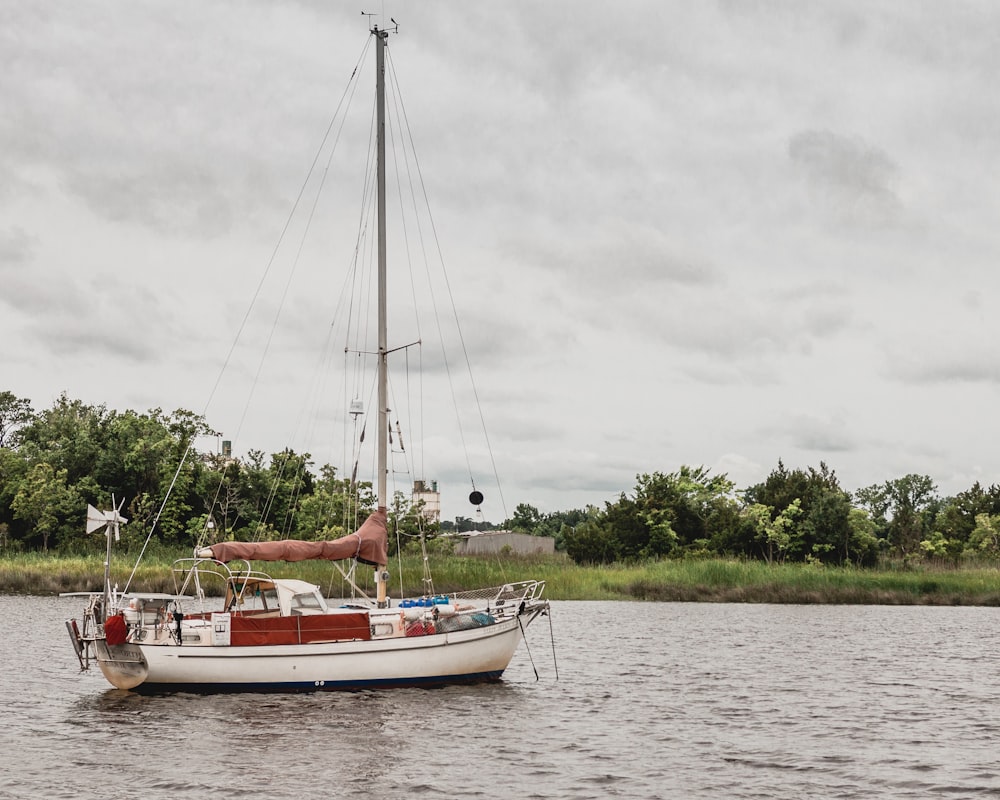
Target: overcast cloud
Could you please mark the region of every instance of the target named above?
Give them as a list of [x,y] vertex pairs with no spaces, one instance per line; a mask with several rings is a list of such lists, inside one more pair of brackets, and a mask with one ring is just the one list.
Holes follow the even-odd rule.
[[[998,358],[1000,103],[998,97],[1000,9],[993,2],[854,2],[392,3],[380,7],[401,24],[390,44],[462,318],[508,507],[526,501],[548,512],[602,503],[633,487],[637,473],[699,464],[730,475],[740,489],[764,478],[781,458],[788,467],[830,465],[850,490],[913,472],[930,475],[944,495],[1000,480],[1000,457],[994,432],[1000,373]],[[218,369],[368,32],[359,8],[329,2],[14,2],[0,7],[0,386],[44,409],[61,393],[112,408],[205,410]],[[445,515],[469,514],[458,446],[442,441],[425,469],[445,487]],[[279,449],[290,442],[274,423],[244,427],[235,448]],[[240,425],[239,406],[207,405],[209,423],[230,435]],[[300,336],[322,298],[303,295]],[[306,359],[283,366],[289,378],[313,368]]]

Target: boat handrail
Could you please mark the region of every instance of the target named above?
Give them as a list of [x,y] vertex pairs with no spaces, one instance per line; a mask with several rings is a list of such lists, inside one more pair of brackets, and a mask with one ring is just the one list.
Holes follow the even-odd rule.
[[[214,574],[226,581],[244,581],[248,579],[263,580],[274,580],[271,575],[252,568],[250,562],[242,559],[231,562],[223,562],[210,558],[189,557],[174,560],[171,571],[175,574],[187,574],[195,570],[205,574]],[[242,564],[242,567],[234,569],[231,564]]]
[[[194,557],[176,559],[171,567],[177,594],[182,594],[193,581],[196,596],[203,600],[205,595],[201,585],[202,576],[221,582],[223,586],[232,585],[235,593],[240,594],[251,581],[274,582],[269,574],[252,569],[250,562],[242,559],[227,563],[210,558]],[[230,564],[241,564],[241,568],[234,569]]]
[[540,601],[545,585],[545,581],[531,580],[527,580],[475,590],[454,592],[449,595],[458,600],[487,600],[491,605],[499,606],[523,603],[532,604]]

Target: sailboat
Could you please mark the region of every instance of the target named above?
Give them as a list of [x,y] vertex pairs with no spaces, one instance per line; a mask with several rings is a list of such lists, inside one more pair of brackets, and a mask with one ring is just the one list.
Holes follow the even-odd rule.
[[[95,662],[109,683],[120,689],[140,691],[310,691],[499,681],[532,620],[549,613],[544,581],[526,580],[483,589],[392,599],[388,590],[388,457],[391,433],[389,421],[385,171],[385,52],[390,31],[375,25],[369,29],[376,45],[377,255],[377,506],[357,530],[333,541],[223,541],[196,548],[193,556],[174,563],[175,593],[118,592],[110,580],[111,543],[124,519],[117,508],[107,513],[90,508],[87,531],[104,528],[108,541],[104,591],[90,594],[81,620],[67,620],[70,638],[83,669]],[[352,585],[357,564],[373,568],[375,598],[358,590],[349,602],[332,603],[317,586],[301,580],[276,577],[260,568],[261,563],[302,561],[310,558],[351,564],[340,572]],[[482,501],[475,489],[469,499]]]

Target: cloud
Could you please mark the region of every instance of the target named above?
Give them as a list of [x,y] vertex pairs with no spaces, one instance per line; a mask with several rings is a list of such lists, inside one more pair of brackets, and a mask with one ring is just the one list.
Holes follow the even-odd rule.
[[11,295],[9,288],[9,282],[31,261],[38,246],[38,237],[30,234],[18,225],[0,233],[0,274],[4,275],[4,280],[8,285],[7,290],[0,294],[0,300],[15,306],[17,298]]
[[[610,10],[599,4],[474,6],[462,14],[434,0],[413,8],[390,45],[472,364],[509,500],[555,509],[602,501],[632,487],[636,473],[716,461],[741,485],[782,456],[835,455],[846,482],[858,485],[917,470],[1000,480],[1000,467],[982,431],[1000,381],[990,348],[1000,335],[989,301],[1000,293],[997,195],[988,176],[999,159],[1000,106],[992,100],[1000,53],[994,42],[1000,11],[985,2],[947,11],[916,3],[805,5],[796,2],[626,3]],[[0,205],[5,217],[0,239],[0,338],[18,343],[4,377],[38,404],[61,391],[115,407],[200,407],[365,41],[365,22],[353,8],[310,3],[220,2],[182,6],[96,2],[9,5],[0,32]],[[316,341],[337,338],[330,360],[342,361],[344,338],[329,334],[340,321],[337,242],[354,247],[356,206],[320,206],[298,277],[311,279],[309,290],[292,289],[264,376],[280,378],[260,425],[244,427],[237,445],[278,449],[287,444],[279,418],[318,359]],[[393,347],[422,337],[430,390],[444,373],[434,320],[393,308]],[[424,477],[457,479],[452,494],[464,503],[463,456],[442,438]],[[247,345],[265,343],[285,284],[277,272],[264,288]],[[214,401],[211,423],[233,434],[244,410],[225,388]],[[362,171],[370,118],[344,130],[339,157],[360,139]],[[252,382],[260,353],[233,354],[235,379]],[[359,194],[362,181],[333,165],[326,186]],[[449,302],[440,293],[442,326],[453,344]],[[427,422],[452,414],[447,391]],[[354,101],[365,118],[372,98],[359,92]],[[459,354],[448,348],[454,373],[465,373]],[[94,374],[129,375],[95,385]],[[455,390],[461,404],[473,394],[466,384]],[[342,415],[336,395],[323,408]]]
[[763,466],[752,459],[738,453],[725,453],[717,459],[711,468],[711,472],[716,475],[726,475],[734,484],[737,489],[743,489],[763,480],[768,472]]
[[720,282],[719,270],[696,253],[684,252],[684,246],[655,225],[639,223],[619,218],[609,218],[585,232],[584,236],[567,242],[546,242],[541,249],[537,244],[530,250],[523,245],[512,250],[533,259],[542,270],[557,272],[565,280],[587,281],[588,285],[655,294],[676,286],[712,286]]
[[983,343],[973,346],[966,344],[957,347],[950,342],[934,341],[914,344],[912,348],[904,352],[897,351],[887,358],[886,375],[906,385],[929,386],[944,384],[971,384],[976,383],[1000,385],[1000,363],[991,344]]
[[884,151],[857,138],[820,130],[806,130],[793,135],[789,141],[788,152],[793,163],[808,181],[813,199],[836,215],[838,220],[851,223],[880,225],[893,221],[901,212],[901,203],[894,190],[900,170]]
[[853,451],[856,447],[847,419],[841,413],[819,414],[808,412],[798,412],[782,420],[781,427],[791,444],[799,450],[821,453],[845,453]]

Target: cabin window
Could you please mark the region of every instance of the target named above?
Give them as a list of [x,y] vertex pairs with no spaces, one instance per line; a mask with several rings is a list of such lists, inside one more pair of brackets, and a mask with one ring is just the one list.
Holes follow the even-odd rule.
[[291,604],[293,611],[297,609],[313,609],[322,610],[323,607],[316,593],[312,592],[293,595]]
[[242,611],[262,610],[266,611],[278,609],[278,596],[275,588],[262,588],[252,584],[244,587],[238,583],[235,587],[230,587],[228,609],[235,609],[239,607]]

